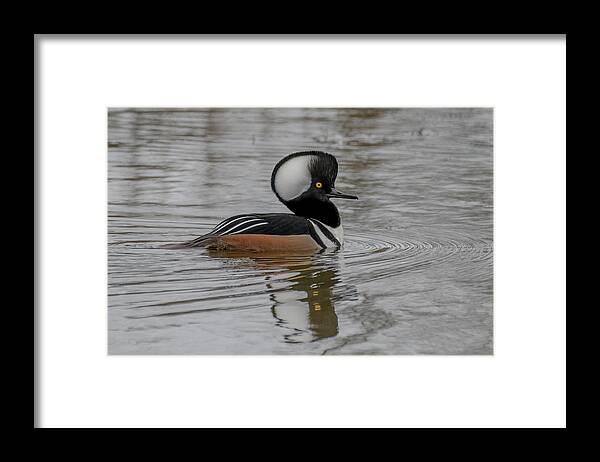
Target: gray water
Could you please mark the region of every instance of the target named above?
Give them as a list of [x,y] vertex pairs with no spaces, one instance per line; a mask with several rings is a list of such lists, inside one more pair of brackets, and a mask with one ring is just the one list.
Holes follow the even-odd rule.
[[[493,181],[492,109],[117,109],[108,111],[108,353],[116,354],[492,354],[493,244]],[[289,212],[270,191],[270,174],[277,161],[290,152],[319,149],[334,154],[339,161],[338,189],[361,197],[359,201],[337,201],[345,231],[344,249],[307,255],[229,254],[198,248],[176,250],[159,248],[161,244],[186,241],[205,233],[224,218],[241,213]]]

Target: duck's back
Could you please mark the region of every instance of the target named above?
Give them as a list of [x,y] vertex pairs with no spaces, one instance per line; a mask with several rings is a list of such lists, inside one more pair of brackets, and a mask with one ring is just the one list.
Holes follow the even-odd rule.
[[191,241],[184,243],[183,247],[194,247],[199,246],[216,249],[229,250],[274,251],[304,251],[315,250],[327,247],[324,243],[314,225],[309,219],[292,214],[273,213],[269,214],[246,214],[233,216],[219,223],[210,232]]

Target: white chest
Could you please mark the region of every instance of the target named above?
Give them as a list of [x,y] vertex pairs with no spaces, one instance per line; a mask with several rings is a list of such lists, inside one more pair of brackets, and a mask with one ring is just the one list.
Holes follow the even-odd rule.
[[316,232],[320,238],[327,248],[334,247],[339,247],[343,246],[344,240],[344,233],[342,224],[335,228],[326,225],[317,220],[313,219],[308,219],[313,225]]

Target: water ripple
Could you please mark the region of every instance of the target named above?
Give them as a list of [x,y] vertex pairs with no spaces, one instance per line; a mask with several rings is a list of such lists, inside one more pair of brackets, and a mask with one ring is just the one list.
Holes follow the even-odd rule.
[[[113,253],[118,249],[133,256],[142,252],[147,256],[150,248],[155,258],[148,261],[137,276],[128,263],[111,265],[111,281],[109,295],[120,300],[112,305],[130,310],[143,310],[144,314],[126,316],[132,319],[166,315],[173,316],[239,308],[235,303],[235,299],[246,300],[251,297],[287,291],[299,279],[317,275],[322,271],[344,265],[344,277],[335,274],[330,282],[343,292],[344,285],[366,283],[395,277],[401,274],[423,271],[452,260],[456,276],[465,270],[473,277],[473,262],[481,268],[481,277],[489,277],[489,270],[484,263],[492,261],[492,243],[482,239],[474,239],[455,231],[425,238],[424,232],[402,231],[402,238],[387,233],[372,231],[368,233],[348,232],[343,250],[328,250],[312,255],[267,254],[236,252],[218,253],[199,248],[174,250],[161,249],[162,241],[117,241],[112,243]],[[191,310],[164,311],[170,307],[211,304],[227,300],[227,307]],[[164,270],[157,272],[153,265],[163,266],[168,260],[177,260],[179,265],[166,265]],[[153,273],[153,277],[147,276],[149,270]]]

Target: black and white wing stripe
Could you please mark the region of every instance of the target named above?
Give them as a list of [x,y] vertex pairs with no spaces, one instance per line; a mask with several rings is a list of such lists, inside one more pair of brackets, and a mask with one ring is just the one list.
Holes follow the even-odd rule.
[[225,220],[218,224],[208,235],[215,236],[222,236],[226,235],[239,234],[258,227],[264,227],[269,222],[255,215],[242,215],[240,216],[232,217]]
[[262,234],[288,236],[286,235],[309,235],[321,248],[334,247],[340,247],[341,243],[331,231],[319,222],[307,219],[296,215],[275,213],[276,214],[263,214],[241,215],[231,217],[219,223],[208,233],[184,244],[185,247],[204,245],[220,237],[241,234]]
[[256,215],[239,215],[225,219],[215,226],[212,231],[197,238],[183,244],[184,247],[192,247],[200,245],[204,245],[212,240],[221,236],[232,235],[243,233],[255,233],[265,228],[269,223],[265,220],[260,218]]

